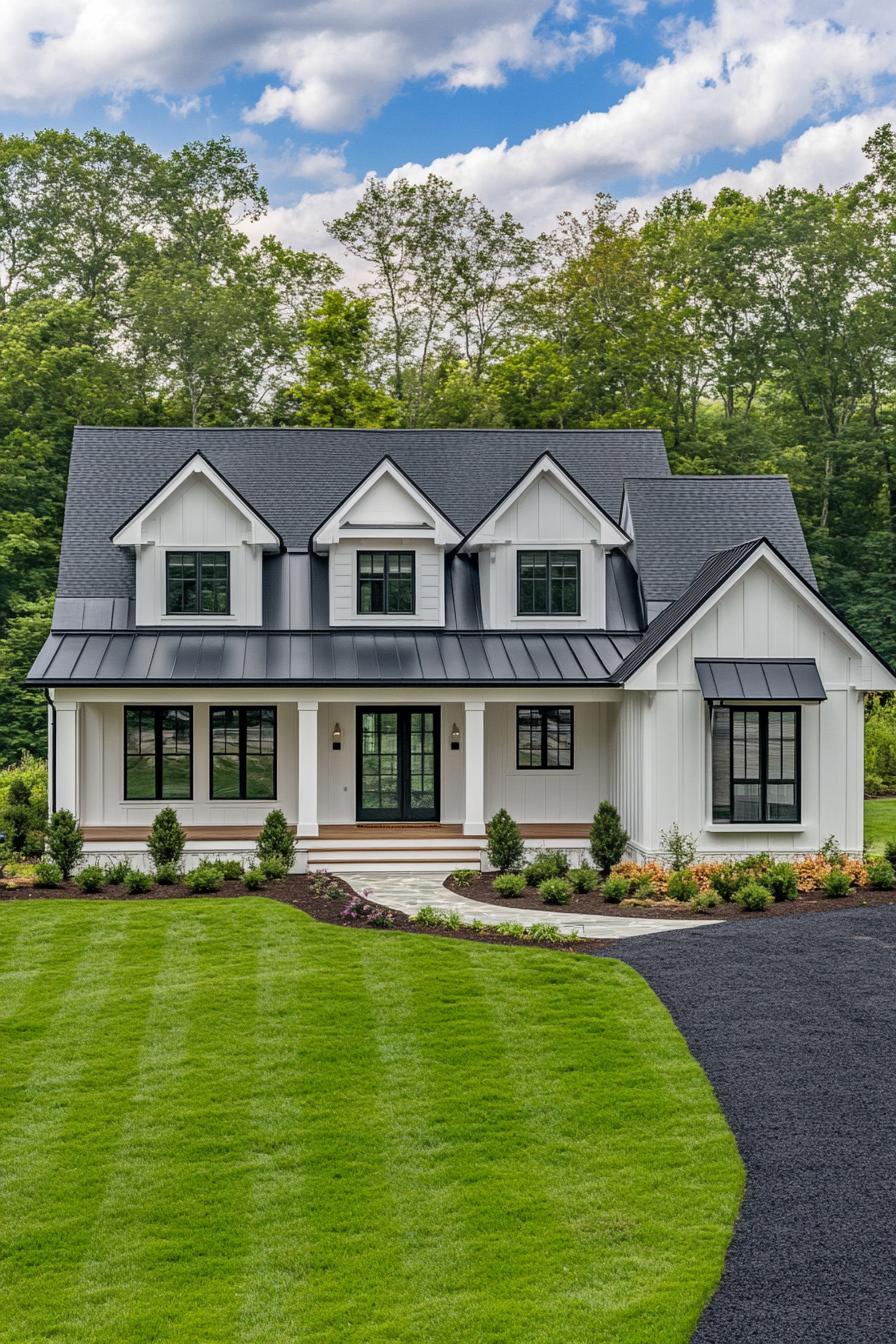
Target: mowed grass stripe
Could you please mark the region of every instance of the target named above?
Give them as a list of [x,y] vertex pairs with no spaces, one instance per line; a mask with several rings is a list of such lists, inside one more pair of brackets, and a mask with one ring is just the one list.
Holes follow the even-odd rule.
[[[14,1053],[17,1041],[24,1041],[29,1048],[28,1061],[34,1042],[49,1028],[57,1004],[78,973],[78,959],[90,936],[90,924],[81,923],[74,941],[70,921],[66,919],[59,903],[35,901],[32,917],[21,918],[22,906],[12,903],[0,903],[0,929],[3,953],[0,975],[0,1029],[6,1028],[8,1041]],[[28,996],[32,991],[41,1011],[35,1016],[29,1010]],[[2,1061],[4,1083],[8,1082],[9,1058],[5,1050]]]
[[[221,902],[217,919],[209,921],[202,901],[183,901],[170,919],[149,903],[142,907],[148,922],[167,925],[164,954],[144,1018],[143,1039],[132,1092],[120,1121],[118,1150],[106,1194],[90,1234],[91,1252],[84,1262],[76,1295],[78,1308],[71,1326],[73,1339],[159,1340],[182,1338],[209,1340],[228,1337],[245,1234],[246,1190],[246,1087],[254,1022],[255,979],[242,971],[255,927],[237,918],[236,902]],[[172,1323],[170,1303],[157,1294],[158,1282],[177,1300],[177,1323]]]
[[[45,981],[54,1020],[37,1051],[63,1083],[65,1120],[43,1128],[52,1146],[46,1161],[40,1143],[25,1155],[42,1176],[18,1190],[15,1235],[39,1251],[6,1261],[0,1287],[0,1340],[5,1344],[125,1344],[386,1344],[682,1344],[717,1277],[743,1179],[736,1152],[703,1076],[644,981],[616,963],[569,955],[321,925],[260,897],[240,900],[64,904]],[[59,996],[68,947],[76,977]],[[30,922],[35,906],[22,903],[12,919]],[[30,995],[28,1017],[41,1015],[40,998]],[[56,1056],[81,1063],[65,1075]]]

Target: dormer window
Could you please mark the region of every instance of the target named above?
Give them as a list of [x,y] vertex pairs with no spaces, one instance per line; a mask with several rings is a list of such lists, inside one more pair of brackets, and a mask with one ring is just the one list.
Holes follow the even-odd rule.
[[517,611],[519,616],[545,616],[576,615],[580,614],[580,555],[578,551],[544,550],[527,550],[518,551],[518,598]]
[[166,615],[184,615],[221,616],[230,614],[230,554],[226,551],[168,551],[166,557]]
[[358,551],[358,589],[357,610],[360,615],[379,614],[412,615],[415,610],[415,559],[413,551]]

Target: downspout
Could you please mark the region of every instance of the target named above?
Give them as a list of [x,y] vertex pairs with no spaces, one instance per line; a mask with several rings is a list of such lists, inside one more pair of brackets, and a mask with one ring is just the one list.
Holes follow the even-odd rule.
[[51,816],[56,812],[56,710],[54,701],[48,688],[44,687],[44,694],[48,707],[50,716],[50,732],[48,772],[48,809]]

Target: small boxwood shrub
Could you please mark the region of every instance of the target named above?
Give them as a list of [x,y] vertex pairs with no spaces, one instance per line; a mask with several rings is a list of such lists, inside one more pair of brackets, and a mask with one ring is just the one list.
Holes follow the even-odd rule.
[[475,870],[464,868],[459,868],[452,871],[451,876],[455,886],[462,889],[472,884],[477,875]]
[[567,935],[553,924],[545,923],[536,923],[529,926],[526,932],[526,938],[532,942],[554,944],[561,943],[567,941]]
[[884,847],[884,857],[896,868],[896,839],[885,842]]
[[741,876],[752,877],[762,879],[772,865],[771,856],[766,852],[757,852],[759,853],[745,856],[735,862],[734,869]]
[[628,897],[631,885],[629,880],[621,875],[612,875],[607,877],[603,884],[602,894],[605,901],[612,904],[618,904]]
[[503,922],[494,926],[495,932],[503,936],[524,939],[526,935],[526,930],[525,926],[517,922]]
[[696,878],[685,868],[678,870],[673,870],[669,876],[667,887],[667,896],[671,899],[682,902],[693,901],[699,894],[699,888]]
[[179,871],[176,863],[163,863],[156,868],[154,876],[156,884],[161,885],[173,885],[177,883],[179,879]]
[[654,883],[653,877],[649,874],[646,874],[634,880],[631,885],[630,896],[638,900],[645,901],[655,901],[658,893]]
[[764,877],[764,884],[768,886],[774,901],[793,901],[797,899],[798,889],[797,871],[793,864],[785,862],[779,862],[771,865]]
[[733,899],[747,911],[760,911],[766,909],[772,904],[773,898],[770,889],[755,879],[749,879],[740,885]]
[[502,808],[491,819],[487,825],[487,852],[489,861],[493,868],[502,873],[519,868],[522,862],[524,846],[520,829],[507,811]]
[[839,867],[832,867],[830,871],[822,880],[822,887],[826,896],[833,898],[845,897],[849,892],[852,885],[852,880],[849,874]]
[[564,877],[545,878],[538,886],[538,891],[544,903],[561,905],[568,903],[573,891],[572,884]]
[[150,891],[154,884],[153,876],[149,873],[139,869],[129,869],[124,880],[124,886],[130,895],[142,894]]
[[34,886],[38,888],[55,888],[59,886],[62,880],[62,872],[59,865],[51,860],[39,860],[35,866]]
[[709,880],[711,888],[715,891],[723,902],[730,902],[734,900],[739,887],[743,879],[741,875],[732,864],[723,864],[711,873]]
[[439,927],[443,919],[443,914],[430,905],[425,905],[420,907],[414,915],[410,917],[409,922],[417,924],[426,927]]
[[569,869],[569,862],[564,852],[553,850],[545,850],[532,859],[524,869],[527,885],[538,887],[543,881],[553,878],[565,877]]
[[257,890],[263,886],[265,878],[263,873],[259,867],[252,867],[244,872],[242,879],[244,886],[249,890]]
[[190,891],[198,894],[213,893],[220,889],[222,881],[222,873],[220,867],[214,863],[202,862],[193,869],[187,872],[184,877],[184,882]]
[[131,870],[131,866],[128,860],[122,859],[106,866],[105,873],[106,882],[111,885],[119,885],[123,884],[127,875]]
[[526,879],[525,874],[505,872],[495,877],[493,883],[494,890],[497,895],[507,898],[513,898],[521,896],[526,886]]
[[54,813],[49,822],[47,830],[47,851],[50,859],[57,864],[64,879],[68,879],[79,860],[83,850],[83,838],[82,833],[72,813],[66,809],[60,809]]
[[238,880],[242,878],[243,874],[243,865],[238,859],[228,859],[218,864],[222,874],[222,877],[226,880]]
[[699,892],[690,899],[689,903],[692,910],[699,913],[716,908],[721,902],[721,897],[711,888],[703,892]]
[[617,809],[607,800],[601,802],[594,817],[590,833],[590,844],[593,860],[602,874],[607,875],[613,866],[620,861],[630,836],[624,829]]
[[568,877],[576,893],[586,894],[594,891],[598,884],[599,876],[595,868],[586,863],[569,871]]
[[288,866],[284,860],[275,855],[271,855],[266,857],[259,856],[259,866],[265,878],[271,880],[280,880],[286,877],[288,872]]
[[102,866],[98,864],[91,864],[86,866],[75,875],[74,881],[81,891],[88,893],[102,892],[106,884],[105,872]]
[[259,834],[256,847],[259,866],[263,866],[263,861],[270,858],[278,859],[284,866],[287,873],[295,859],[296,842],[282,811],[276,808],[268,813]]
[[169,864],[178,865],[183,855],[187,837],[185,832],[178,819],[175,809],[171,807],[164,807],[155,815],[147,840],[147,848],[156,869]]
[[878,858],[869,862],[867,866],[868,884],[871,888],[882,890],[890,890],[896,887],[896,871],[891,861],[886,858]]

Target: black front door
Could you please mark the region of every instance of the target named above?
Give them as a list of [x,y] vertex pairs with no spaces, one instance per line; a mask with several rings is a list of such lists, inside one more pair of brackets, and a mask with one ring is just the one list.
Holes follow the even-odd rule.
[[357,714],[357,820],[437,820],[439,815],[439,710],[435,708],[359,708]]

